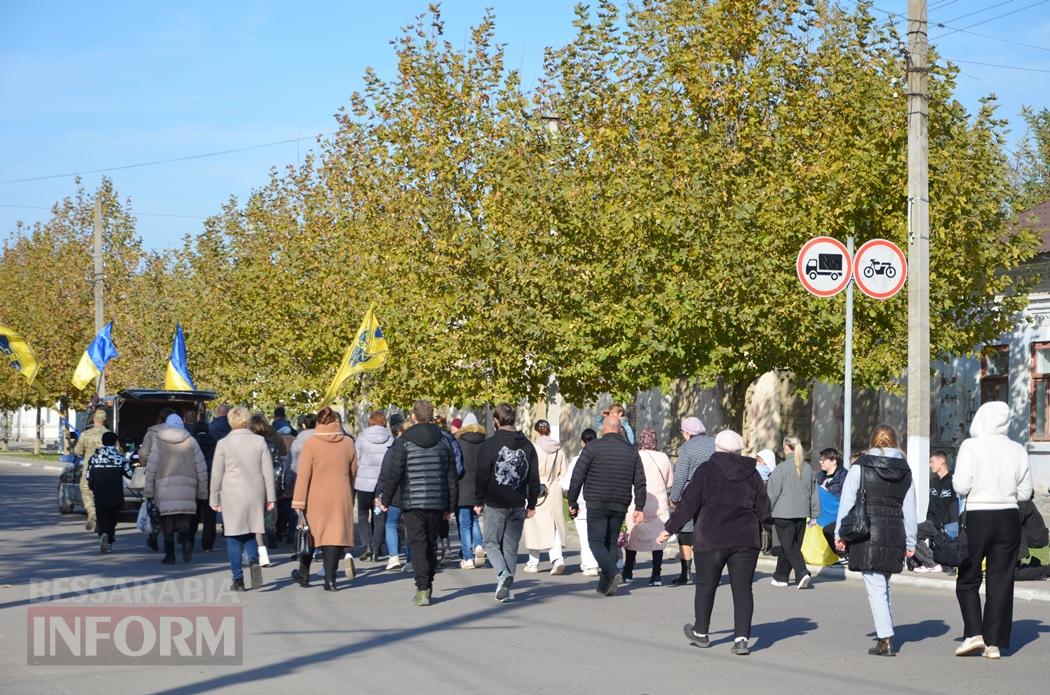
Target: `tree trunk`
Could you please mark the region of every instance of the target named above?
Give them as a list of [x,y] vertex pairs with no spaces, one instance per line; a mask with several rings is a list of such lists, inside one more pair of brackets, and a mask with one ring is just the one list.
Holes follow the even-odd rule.
[[10,432],[12,425],[10,411],[4,410],[2,414],[2,421],[0,421],[0,451],[9,451],[9,444]]
[[34,442],[34,454],[38,455],[41,453],[43,436],[42,423],[42,410],[41,406],[37,406],[36,411],[36,436]]

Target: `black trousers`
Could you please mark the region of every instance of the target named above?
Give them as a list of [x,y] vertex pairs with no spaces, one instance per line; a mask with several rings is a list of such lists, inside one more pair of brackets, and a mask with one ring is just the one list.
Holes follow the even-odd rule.
[[96,505],[96,531],[99,536],[105,534],[111,544],[114,540],[118,514],[120,509],[120,506],[102,506]]
[[[637,551],[629,550],[625,550],[625,558],[623,572],[624,579],[633,578],[633,572],[637,558]],[[655,579],[661,578],[661,570],[663,551],[661,550],[652,551],[653,563],[651,576]]]
[[411,549],[415,583],[418,590],[431,590],[437,566],[436,552],[439,527],[444,515],[442,511],[412,509],[402,512],[408,544]]
[[211,508],[207,500],[197,500],[197,512],[195,518],[194,523],[191,527],[191,536],[190,541],[194,542],[198,528],[201,528],[201,546],[202,550],[208,551],[212,550],[215,544],[216,537],[217,515],[215,511]]
[[617,572],[616,566],[618,558],[617,539],[627,513],[588,507],[587,514],[587,522],[588,544],[600,568],[602,575],[606,580],[610,580]]
[[757,548],[745,548],[728,550],[698,551],[694,548],[697,581],[694,602],[695,616],[694,631],[703,635],[709,632],[716,591],[719,585],[723,570],[728,566],[734,609],[734,620],[735,638],[750,637],[754,606],[752,589],[752,585],[759,552]]
[[[966,512],[966,527],[969,556],[960,567],[957,579],[956,592],[964,623],[964,638],[982,634],[986,645],[1008,649],[1011,635],[1015,569],[1021,537],[1020,520],[1016,509],[978,510]],[[982,563],[987,560],[985,574],[986,598],[983,614],[979,592],[982,581]]]
[[915,549],[915,557],[923,566],[932,567],[938,564],[935,560],[930,542],[937,534],[939,530],[933,521],[927,520],[918,524],[917,529],[917,543]]
[[[322,556],[325,580],[326,584],[335,584],[338,569],[339,560],[346,554],[342,546],[321,546],[320,549]],[[300,574],[305,577],[309,577],[312,554],[307,553],[300,556]]]
[[802,554],[801,547],[805,532],[806,524],[806,519],[785,519],[775,518],[773,522],[780,542],[781,550],[773,576],[778,581],[787,582],[792,570],[794,570],[796,582],[809,573]]

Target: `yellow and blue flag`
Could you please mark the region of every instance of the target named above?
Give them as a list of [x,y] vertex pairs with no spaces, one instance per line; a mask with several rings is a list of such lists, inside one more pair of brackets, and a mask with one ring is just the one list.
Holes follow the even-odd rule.
[[113,322],[111,321],[98,333],[83,354],[72,378],[73,385],[78,389],[82,390],[90,383],[98,378],[102,373],[107,362],[119,356],[117,350],[112,340],[112,332]]
[[0,324],[0,358],[6,358],[10,365],[26,379],[28,385],[32,386],[39,368],[35,353],[24,338],[11,329]]
[[185,339],[181,325],[177,323],[176,331],[171,352],[167,366],[165,381],[165,390],[189,391],[197,390],[187,368]]
[[370,306],[357,332],[355,341],[347,350],[340,367],[336,375],[321,401],[319,407],[325,407],[334,400],[340,387],[351,376],[357,373],[377,369],[385,363],[390,349],[372,307]]

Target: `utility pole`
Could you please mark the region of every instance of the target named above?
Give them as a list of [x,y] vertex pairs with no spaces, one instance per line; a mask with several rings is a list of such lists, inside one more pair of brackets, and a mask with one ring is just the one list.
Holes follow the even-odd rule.
[[[104,325],[103,296],[104,282],[102,242],[103,238],[101,201],[97,194],[94,209],[94,299],[95,331],[96,335],[101,331]],[[97,392],[99,396],[105,396],[105,377],[104,368],[98,379]]]
[[915,485],[918,519],[925,519],[929,501],[930,409],[929,248],[928,148],[928,39],[927,0],[908,0],[907,106],[908,116],[908,256],[909,270],[908,293],[909,321],[907,392],[907,456]]

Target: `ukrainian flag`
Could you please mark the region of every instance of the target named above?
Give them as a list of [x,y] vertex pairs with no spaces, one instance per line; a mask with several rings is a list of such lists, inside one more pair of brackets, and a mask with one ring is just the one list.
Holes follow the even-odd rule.
[[319,407],[325,407],[334,400],[340,387],[351,376],[357,373],[377,369],[385,363],[389,351],[389,347],[372,307],[370,306],[357,332],[356,340],[347,350],[337,374],[323,397]]
[[196,389],[187,367],[185,341],[182,327],[177,323],[176,331],[171,352],[167,366],[165,381],[165,389],[177,391],[191,391]]
[[24,338],[6,326],[0,325],[0,358],[6,358],[10,365],[26,379],[28,385],[32,386],[39,368],[35,353]]
[[102,373],[107,362],[119,356],[112,339],[112,332],[113,322],[111,321],[98,333],[83,354],[72,378],[73,385],[78,389],[82,390],[90,383],[98,378]]

